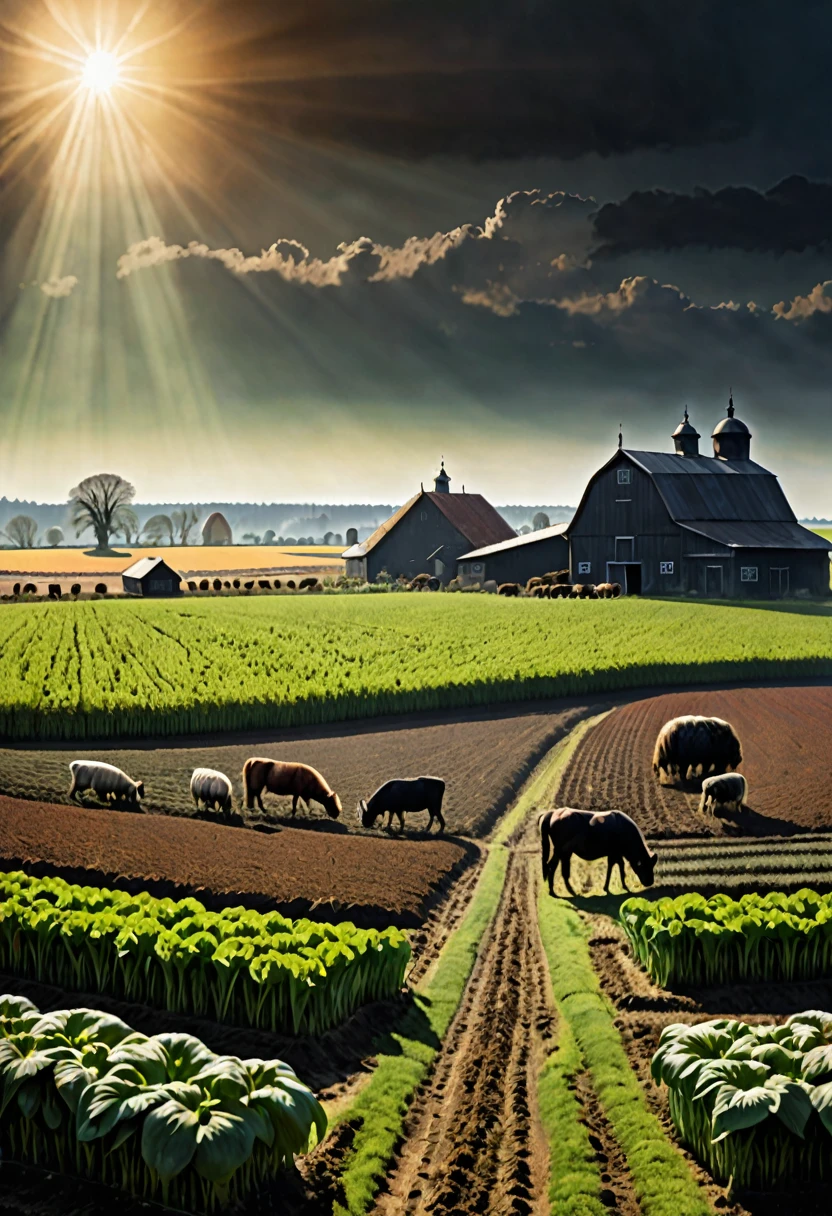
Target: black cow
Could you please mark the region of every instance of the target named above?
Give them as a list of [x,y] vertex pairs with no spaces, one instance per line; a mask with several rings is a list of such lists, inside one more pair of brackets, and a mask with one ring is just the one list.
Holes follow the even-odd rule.
[[377,789],[368,800],[362,799],[358,805],[358,816],[362,826],[368,828],[373,826],[377,818],[386,812],[388,816],[387,828],[391,827],[394,814],[399,818],[400,830],[404,829],[404,815],[428,810],[430,816],[427,828],[429,832],[434,819],[438,820],[440,833],[444,831],[445,823],[441,810],[445,789],[445,780],[431,776],[421,776],[417,778],[390,780]]
[[573,854],[585,860],[595,860],[606,856],[608,860],[605,890],[608,894],[613,866],[618,866],[624,891],[628,890],[625,879],[624,861],[628,861],[644,887],[653,886],[656,854],[650,851],[639,828],[629,816],[618,810],[599,812],[561,807],[542,814],[537,818],[540,835],[543,879],[548,882],[550,895],[554,895],[554,878],[559,863],[567,890],[574,895],[570,880],[570,862]]

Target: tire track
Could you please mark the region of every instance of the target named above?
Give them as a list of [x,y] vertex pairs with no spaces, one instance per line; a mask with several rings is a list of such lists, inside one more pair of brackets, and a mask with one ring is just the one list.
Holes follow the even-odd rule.
[[405,1125],[405,1139],[384,1193],[377,1199],[376,1216],[462,1216],[466,1213],[486,1213],[495,1216],[536,1216],[548,1211],[548,1152],[536,1110],[537,1077],[554,1018],[549,996],[548,975],[538,931],[536,909],[536,876],[528,854],[518,850],[510,854],[501,902],[470,979],[463,1001],[444,1043],[430,1079],[414,1101]]

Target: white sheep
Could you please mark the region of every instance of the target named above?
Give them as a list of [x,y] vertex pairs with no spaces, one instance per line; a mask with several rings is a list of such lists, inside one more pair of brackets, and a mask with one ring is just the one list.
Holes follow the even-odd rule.
[[190,784],[190,792],[197,808],[201,801],[206,808],[210,807],[217,810],[231,811],[233,798],[232,783],[226,775],[218,771],[206,768],[197,768],[193,772]]
[[68,797],[76,799],[87,790],[92,790],[101,801],[122,801],[138,803],[144,795],[144,783],[140,781],[136,782],[115,766],[103,762],[87,760],[75,760],[69,766],[73,778]]
[[730,811],[740,812],[748,797],[748,785],[746,777],[738,772],[711,776],[703,780],[700,807],[701,812],[719,817]]

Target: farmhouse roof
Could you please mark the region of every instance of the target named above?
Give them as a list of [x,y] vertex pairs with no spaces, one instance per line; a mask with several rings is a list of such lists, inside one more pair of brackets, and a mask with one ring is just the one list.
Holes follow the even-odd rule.
[[140,580],[161,566],[175,574],[179,577],[178,572],[173,570],[162,558],[153,556],[147,556],[141,558],[122,572],[122,577],[128,577]]
[[568,523],[560,523],[523,535],[513,537],[505,541],[480,548],[465,554],[458,560],[463,561],[484,558],[508,550],[565,535],[568,528]]
[[501,542],[516,537],[516,533],[490,503],[480,494],[436,492],[419,491],[364,541],[349,548],[341,555],[345,558],[358,558],[366,556],[398,523],[417,503],[428,500],[436,506],[460,534],[472,545],[478,547]]

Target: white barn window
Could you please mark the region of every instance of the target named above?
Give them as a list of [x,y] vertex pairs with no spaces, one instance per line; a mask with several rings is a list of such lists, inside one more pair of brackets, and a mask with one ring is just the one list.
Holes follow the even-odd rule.
[[754,566],[745,566],[741,568],[741,582],[758,582],[758,567]]
[[591,571],[591,562],[578,562],[578,574],[589,574]]
[[660,563],[660,573],[664,575],[674,574],[674,561],[665,561]]
[[623,468],[619,468],[617,472],[617,481],[619,485],[631,484],[631,477],[632,471],[628,466]]

